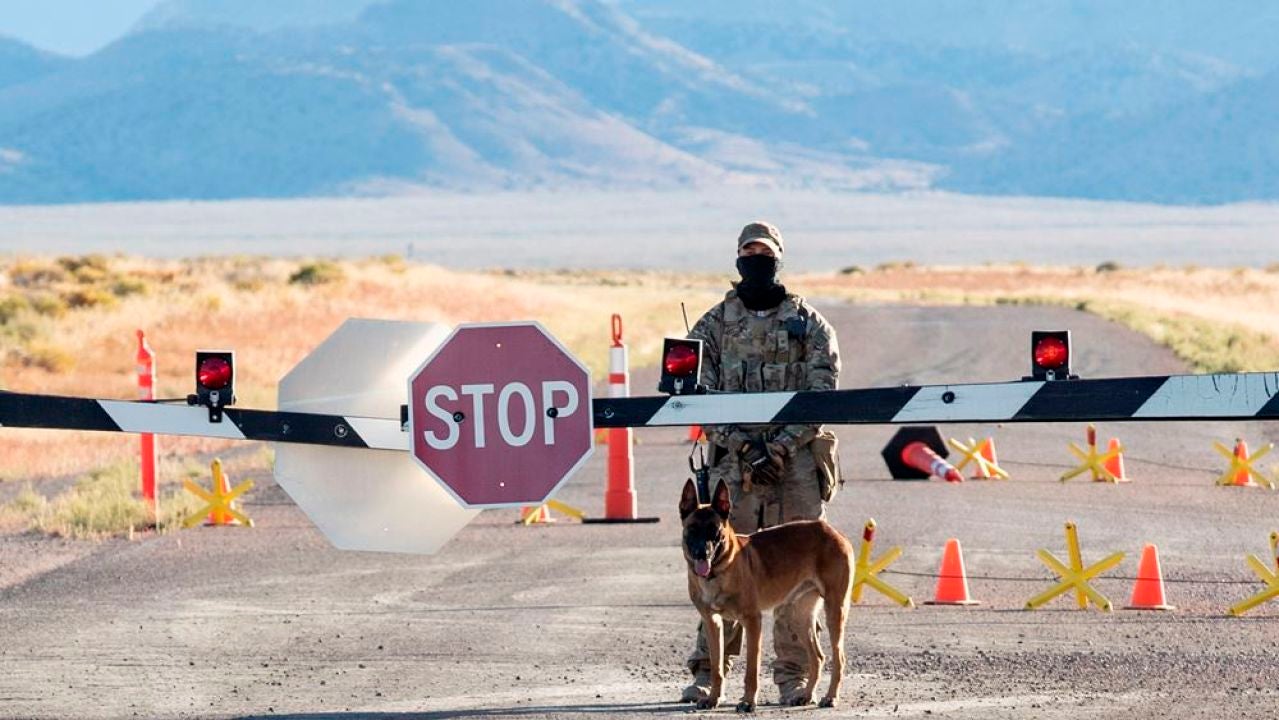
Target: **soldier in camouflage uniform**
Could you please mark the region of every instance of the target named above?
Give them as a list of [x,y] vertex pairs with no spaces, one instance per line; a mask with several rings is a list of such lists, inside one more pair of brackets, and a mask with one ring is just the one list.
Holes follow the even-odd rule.
[[[775,280],[785,246],[780,232],[771,223],[753,222],[739,234],[737,267],[742,278],[723,299],[700,319],[689,335],[704,342],[704,359],[701,382],[713,391],[764,392],[836,389],[840,363],[833,327],[801,297],[789,293]],[[732,491],[732,524],[736,531],[746,533],[794,520],[822,518],[839,480],[833,435],[814,425],[761,426],[723,425],[704,428],[711,445],[711,486],[722,479]],[[774,609],[774,679],[780,688],[782,705],[796,704],[811,695],[803,674],[807,663],[806,636],[818,633],[816,614],[801,616],[794,603]],[[681,698],[688,703],[705,696],[709,688],[709,656],[704,632],[699,624],[695,649],[687,661],[695,679]],[[725,633],[725,656],[740,654],[741,626],[728,624]]]

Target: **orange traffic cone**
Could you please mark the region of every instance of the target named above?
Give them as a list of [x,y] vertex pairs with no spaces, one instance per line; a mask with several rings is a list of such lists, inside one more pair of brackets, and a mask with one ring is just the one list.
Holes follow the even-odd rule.
[[[993,435],[986,438],[980,447],[980,454],[991,466],[998,467],[997,455]],[[991,477],[991,473],[979,464],[979,470],[984,477]]]
[[[1241,487],[1257,487],[1257,483],[1253,481],[1251,472],[1246,468],[1242,468],[1236,474],[1233,483],[1234,486]],[[1234,450],[1234,455],[1242,461],[1248,460],[1250,456],[1246,441],[1240,438],[1236,442]]]
[[944,550],[934,599],[925,603],[932,605],[976,605],[981,603],[970,598],[960,543],[956,538],[947,539]]
[[553,523],[554,519],[550,515],[547,505],[544,504],[536,508],[531,508],[527,506],[521,507],[519,523],[527,525],[536,524]]
[[[1111,438],[1108,445],[1107,453],[1114,452],[1114,455],[1104,463],[1105,469],[1111,473],[1115,478],[1112,482],[1129,482],[1130,480],[1126,477],[1123,460],[1123,455],[1121,449],[1121,445],[1118,438]],[[1109,478],[1103,477],[1102,480],[1109,480]]]
[[1175,609],[1170,605],[1166,604],[1164,588],[1156,546],[1152,544],[1145,544],[1130,602],[1126,609],[1165,610]]

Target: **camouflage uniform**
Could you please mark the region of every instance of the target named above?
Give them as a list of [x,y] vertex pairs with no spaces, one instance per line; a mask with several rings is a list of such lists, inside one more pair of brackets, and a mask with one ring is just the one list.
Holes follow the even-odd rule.
[[[754,312],[745,306],[734,290],[700,319],[689,336],[704,341],[704,360],[701,380],[709,389],[734,392],[762,392],[836,389],[840,365],[835,334],[831,325],[801,297],[789,293],[777,308]],[[744,534],[791,520],[823,518],[824,504],[811,444],[821,428],[817,425],[790,425],[779,427],[743,425],[706,426],[705,431],[712,445],[711,486],[723,479],[732,491],[732,527]],[[817,632],[816,615],[800,616],[790,604],[774,609],[774,680],[785,691],[803,677],[807,658],[805,634]],[[744,483],[739,459],[742,446],[748,441],[761,438],[785,448],[784,466],[779,484]],[[703,630],[699,624],[696,648],[687,661],[693,674],[709,670],[709,655]],[[725,628],[725,655],[740,654],[741,628],[734,623]]]

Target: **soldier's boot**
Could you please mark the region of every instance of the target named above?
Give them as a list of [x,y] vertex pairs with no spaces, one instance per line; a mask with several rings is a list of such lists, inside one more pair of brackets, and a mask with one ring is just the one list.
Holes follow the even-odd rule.
[[[697,630],[694,650],[686,661],[686,665],[693,676],[693,681],[681,693],[680,702],[695,702],[709,697],[711,682],[711,673],[709,655],[704,628],[699,621]],[[726,675],[731,668],[733,656],[740,654],[742,638],[741,625],[730,621],[725,627],[724,636],[725,663],[724,670]]]
[[779,683],[779,706],[806,706],[812,703],[813,688],[809,684],[808,679],[803,677],[797,677]]
[[709,663],[701,663],[695,668],[690,668],[693,672],[693,681],[681,692],[680,703],[694,703],[709,697],[711,681]]
[[820,674],[823,659],[818,640],[818,626],[816,622],[816,611],[821,601],[816,592],[808,592],[774,610],[774,643],[776,658],[773,664],[774,680],[779,688],[779,704],[783,706],[803,706],[811,703],[815,686]]

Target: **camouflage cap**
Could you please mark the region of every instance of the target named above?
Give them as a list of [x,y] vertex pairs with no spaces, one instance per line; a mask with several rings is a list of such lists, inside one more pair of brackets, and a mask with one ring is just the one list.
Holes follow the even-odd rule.
[[755,221],[746,225],[741,232],[738,239],[738,250],[752,242],[760,242],[770,247],[779,259],[783,254],[784,242],[781,234],[777,227],[765,221]]

